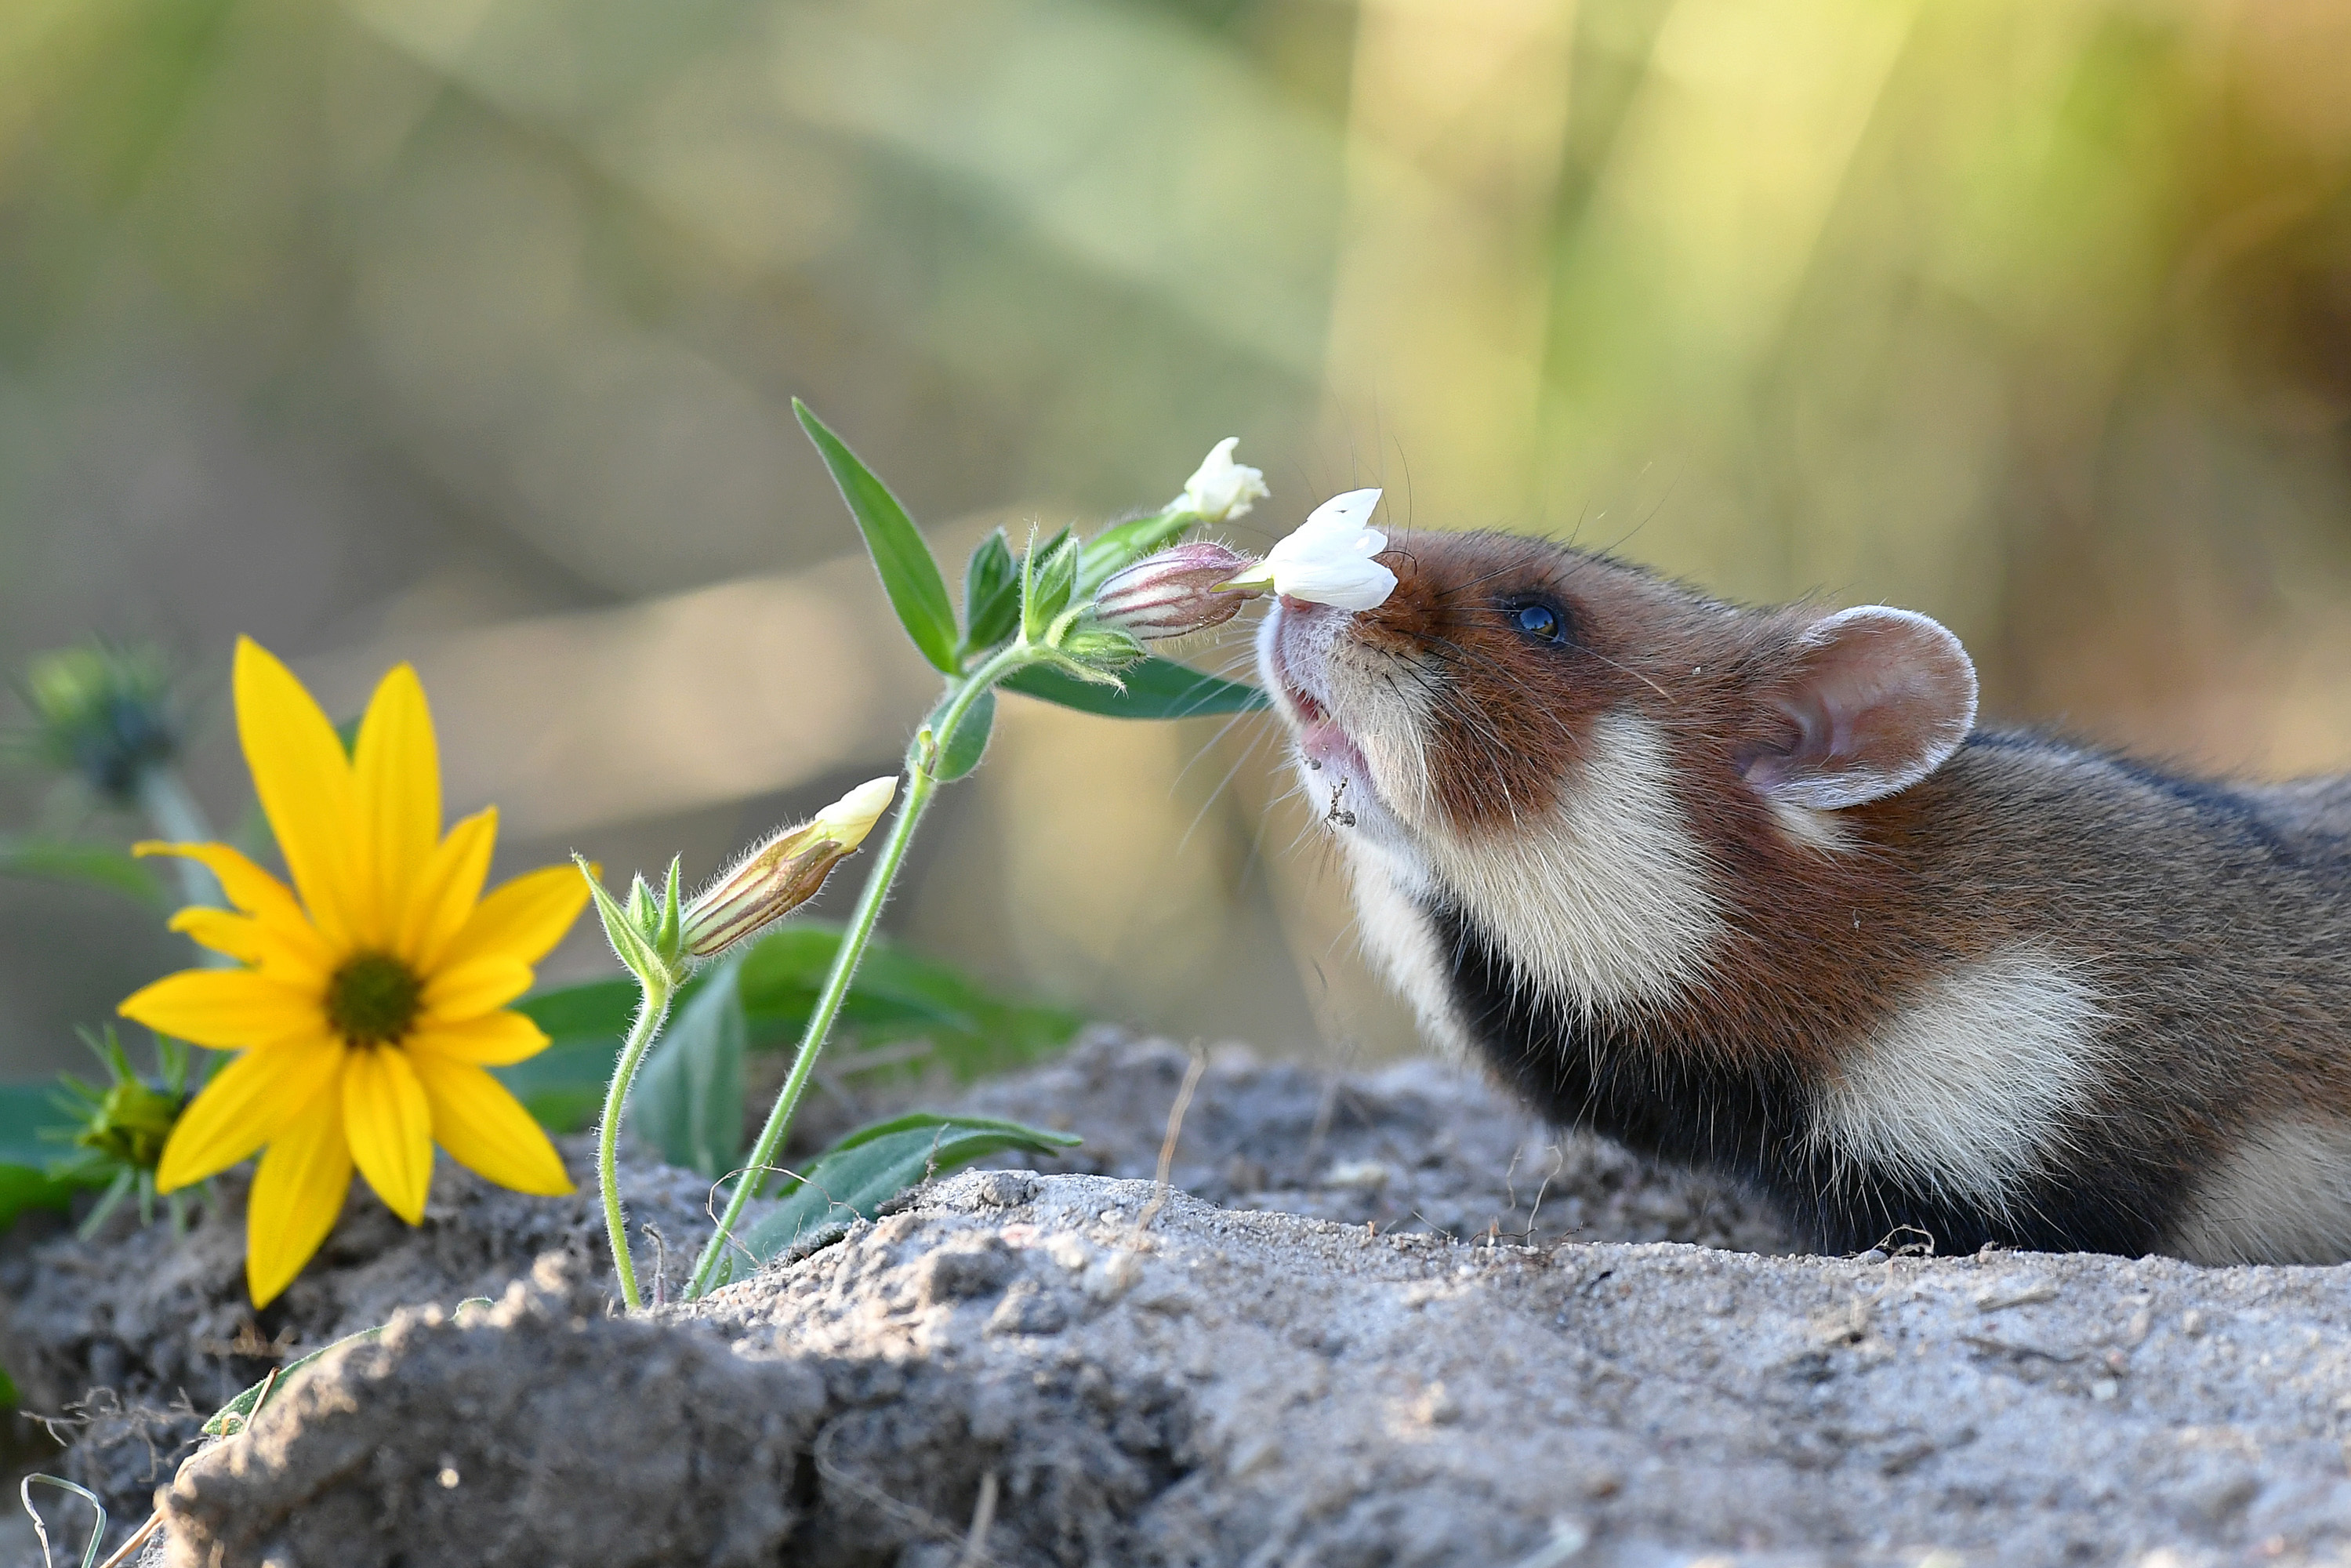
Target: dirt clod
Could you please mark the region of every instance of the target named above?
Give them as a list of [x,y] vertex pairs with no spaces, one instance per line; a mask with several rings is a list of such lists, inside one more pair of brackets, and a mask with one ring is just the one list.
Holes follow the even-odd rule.
[[[1107,1039],[1051,1067],[980,1091],[972,1109],[1070,1123],[1107,1173],[972,1171],[935,1183],[833,1245],[683,1308],[611,1317],[606,1270],[577,1239],[517,1260],[494,1309],[405,1309],[380,1341],[339,1351],[291,1383],[246,1434],[189,1459],[166,1493],[165,1561],[212,1565],[738,1563],[827,1568],[1280,1563],[1661,1568],[1702,1558],[1745,1565],[2337,1563],[2350,1561],[2351,1268],[2204,1270],[2166,1260],[1996,1253],[1947,1260],[1909,1248],[1835,1260],[1573,1234],[1654,1228],[1772,1239],[1769,1220],[1720,1190],[1543,1134],[1480,1087],[1425,1066],[1338,1079],[1222,1056],[1202,1078],[1174,1167],[1216,1202],[1150,1183],[1185,1053]],[[148,1340],[116,1335],[127,1365],[156,1364]],[[1553,1173],[1541,1201],[1518,1174],[1532,1162]],[[1321,1214],[1270,1212],[1275,1195]]]

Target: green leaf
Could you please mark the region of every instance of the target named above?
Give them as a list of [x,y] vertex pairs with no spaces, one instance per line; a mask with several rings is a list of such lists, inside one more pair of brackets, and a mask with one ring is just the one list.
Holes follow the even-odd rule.
[[642,997],[639,987],[632,980],[612,978],[590,981],[541,992],[514,1004],[515,1009],[531,1019],[559,1046],[586,1039],[611,1042],[616,1047],[625,1034]]
[[1022,562],[1022,623],[1025,634],[1031,643],[1043,643],[1053,622],[1069,604],[1073,591],[1079,550],[1071,532],[1065,528],[1042,545],[1033,545]]
[[899,502],[852,452],[796,397],[793,410],[828,466],[863,537],[892,605],[918,649],[936,668],[951,674],[956,670],[956,632],[946,584],[927,545]]
[[1004,530],[998,528],[975,551],[967,566],[965,605],[967,646],[973,650],[989,649],[1011,637],[1018,629],[1019,617],[1019,571],[1009,549]]
[[[1069,1043],[1083,1019],[1065,1009],[1007,1001],[952,967],[920,957],[878,937],[869,946],[839,1019],[839,1030],[866,1048],[921,1038],[932,1043],[933,1059],[963,1081],[1034,1061]],[[754,1047],[796,1045],[840,944],[841,928],[829,922],[794,921],[755,944],[743,958],[737,979]]]
[[[994,1154],[1014,1149],[1046,1154],[1079,1145],[1077,1135],[994,1119],[918,1113],[872,1124],[851,1134],[816,1159],[801,1179],[743,1239],[753,1266],[810,1248],[859,1218],[871,1218],[892,1198],[924,1181]],[[745,1260],[730,1253],[716,1282],[724,1283]]]
[[936,766],[936,778],[945,783],[961,779],[975,769],[982,759],[991,734],[996,710],[996,695],[992,689],[976,698],[958,723],[956,731],[939,755]]
[[582,1131],[592,1125],[601,1111],[607,1086],[618,1064],[622,1039],[617,1034],[607,1040],[574,1040],[556,1043],[524,1061],[489,1070],[521,1103],[533,1118],[551,1133],[560,1134]]
[[69,1209],[74,1194],[80,1189],[80,1184],[51,1175],[40,1167],[12,1163],[0,1164],[0,1235],[5,1235],[20,1213],[35,1208],[63,1213]]
[[736,959],[716,966],[678,1013],[640,1072],[632,1090],[637,1127],[670,1164],[686,1166],[714,1179],[735,1167],[741,1147],[746,1092],[744,1065],[747,1028],[735,975]]
[[14,875],[78,883],[118,893],[151,907],[161,907],[164,902],[163,888],[148,867],[123,850],[112,846],[53,840],[10,838],[0,840],[0,875]]
[[[960,1082],[1037,1061],[1066,1045],[1084,1020],[1073,1011],[1004,998],[952,967],[917,956],[878,937],[869,947],[840,1016],[838,1032],[863,1050],[922,1039],[933,1048],[922,1061],[945,1067]],[[515,1004],[551,1037],[549,1048],[521,1062],[491,1070],[542,1125],[559,1134],[593,1125],[641,996],[634,981],[612,978],[550,989]],[[840,944],[841,927],[828,923],[794,920],[748,944],[731,970],[751,1050],[784,1049],[797,1044]],[[719,967],[684,981],[674,998],[679,1018],[689,1011]]]
[[1167,545],[1198,521],[1198,515],[1188,510],[1172,509],[1153,513],[1112,526],[1083,546],[1077,575],[1077,593],[1087,599],[1111,576],[1128,564]]
[[104,1177],[87,1181],[69,1172],[53,1172],[49,1167],[71,1149],[63,1140],[40,1136],[44,1130],[72,1132],[72,1121],[57,1103],[59,1084],[53,1080],[0,1084],[0,1233],[5,1233],[19,1213],[30,1207],[63,1211],[69,1207],[74,1194],[85,1186],[102,1185]]
[[1271,703],[1262,690],[1155,656],[1118,672],[1127,690],[1085,681],[1062,670],[1037,664],[1017,671],[1001,683],[1005,688],[1090,714],[1124,718],[1164,719],[1246,713],[1270,709]]
[[542,992],[515,1004],[516,1009],[532,1019],[551,1038],[549,1047],[524,1061],[490,1070],[544,1127],[556,1134],[575,1133],[593,1124],[617,1062],[623,1039],[643,995],[633,980],[615,978],[588,982]]

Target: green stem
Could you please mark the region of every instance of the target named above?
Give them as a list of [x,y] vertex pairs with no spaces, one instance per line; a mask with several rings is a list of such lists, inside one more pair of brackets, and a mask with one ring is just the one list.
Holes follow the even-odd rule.
[[1026,643],[1017,641],[991,656],[955,686],[935,726],[910,748],[906,783],[888,835],[872,863],[830,972],[807,1024],[792,1066],[736,1185],[715,1233],[700,1257],[682,1298],[689,1301],[704,1295],[742,1216],[782,1147],[799,1105],[917,828],[937,786],[935,766],[974,702],[1006,675],[1039,657]]
[[[176,769],[167,763],[147,767],[139,773],[135,788],[138,803],[160,838],[170,842],[192,843],[211,841],[214,836],[203,811],[187,790]],[[193,859],[175,858],[184,896],[188,904],[228,907],[219,883],[209,870]]]
[[599,1132],[598,1167],[610,1244],[626,1309],[635,1312],[643,1306],[626,1234],[616,1176],[616,1151],[622,1113],[631,1084],[665,1016],[670,999],[670,988],[640,979],[645,987],[639,1012],[631,1028],[609,1086]]

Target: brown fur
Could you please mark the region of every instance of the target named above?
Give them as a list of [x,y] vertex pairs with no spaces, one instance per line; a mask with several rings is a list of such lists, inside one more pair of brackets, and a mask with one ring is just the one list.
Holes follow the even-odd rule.
[[[2093,977],[2103,1009],[2104,1079],[2073,1114],[2081,1149],[2136,1172],[2124,1197],[2171,1225],[2206,1172],[2241,1141],[2282,1120],[2351,1117],[2351,779],[2243,788],[2182,781],[2116,758],[2029,737],[1977,737],[1918,784],[1830,814],[1839,848],[1807,840],[1748,782],[1753,759],[1792,745],[1791,723],[1775,695],[1801,675],[1811,609],[1740,610],[1604,559],[1494,534],[1411,534],[1383,557],[1400,579],[1395,595],[1345,629],[1395,682],[1415,684],[1431,718],[1421,744],[1446,831],[1506,863],[1527,823],[1566,799],[1593,766],[1594,729],[1608,714],[1635,714],[1669,747],[1672,803],[1702,853],[1720,923],[1701,981],[1641,1011],[1640,1050],[1748,1078],[1815,1084],[1834,1075],[1854,1044],[1939,981],[2004,951],[2048,951]],[[1531,643],[1497,607],[1538,593],[1568,612],[1570,633],[1557,647]]]

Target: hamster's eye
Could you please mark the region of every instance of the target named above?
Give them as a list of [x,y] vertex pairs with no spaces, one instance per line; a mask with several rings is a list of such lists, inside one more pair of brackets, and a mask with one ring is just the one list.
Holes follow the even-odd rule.
[[1551,605],[1538,601],[1522,604],[1508,612],[1510,624],[1518,631],[1532,640],[1548,643],[1559,641],[1563,630],[1563,621],[1559,612]]

